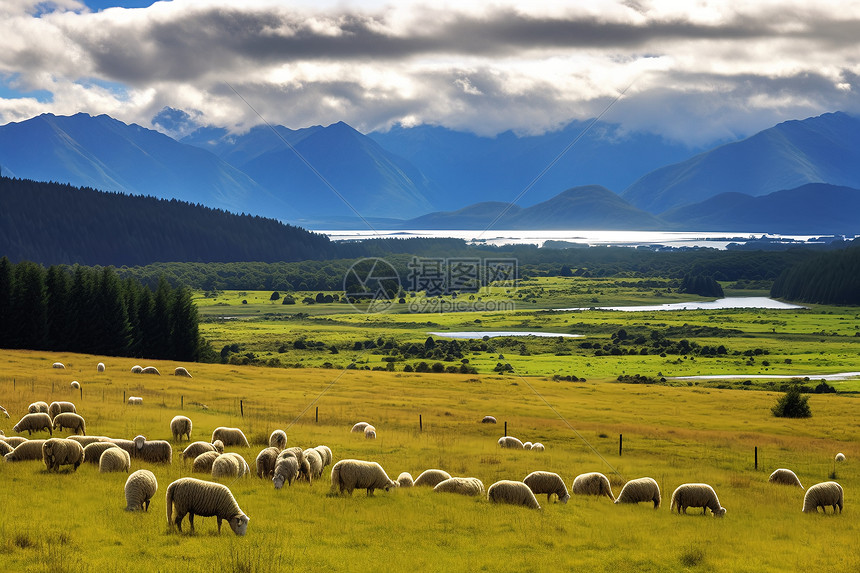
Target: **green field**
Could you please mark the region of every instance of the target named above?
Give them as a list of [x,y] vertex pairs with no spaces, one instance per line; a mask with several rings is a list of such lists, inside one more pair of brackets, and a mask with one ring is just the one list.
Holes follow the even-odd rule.
[[[436,467],[455,475],[479,477],[487,487],[499,478],[520,480],[533,469],[558,472],[568,484],[581,472],[601,471],[611,478],[616,495],[625,480],[650,475],[662,486],[664,507],[613,505],[609,500],[574,496],[566,505],[541,500],[543,511],[489,505],[488,501],[416,488],[329,498],[328,471],[315,484],[300,483],[276,492],[270,482],[251,477],[228,483],[242,509],[251,517],[247,537],[235,537],[227,528],[217,537],[214,518],[196,519],[196,534],[171,532],[165,518],[164,493],[170,481],[190,473],[176,454],[170,467],[132,461],[132,470],[146,467],[155,471],[160,486],[148,514],[125,513],[124,474],[100,474],[92,465],[50,475],[38,461],[0,464],[0,497],[6,518],[0,521],[0,562],[6,571],[266,571],[471,570],[506,571],[778,571],[793,570],[858,571],[860,554],[854,549],[860,527],[853,494],[860,486],[856,394],[811,395],[812,419],[776,419],[769,412],[778,393],[613,383],[591,376],[589,382],[559,382],[541,376],[429,374],[348,370],[270,368],[215,364],[186,364],[194,379],[130,374],[133,359],[6,350],[0,363],[0,398],[12,417],[0,421],[6,435],[31,401],[72,399],[87,422],[88,433],[129,438],[141,433],[152,439],[169,439],[169,420],[179,412],[194,421],[193,439],[207,440],[215,426],[240,426],[252,442],[251,448],[236,448],[251,464],[273,428],[286,428],[290,446],[330,445],[335,457],[378,460],[392,477]],[[846,489],[846,507],[841,516],[801,514],[802,491],[766,483],[768,474],[779,466],[794,469],[805,486],[835,478]],[[729,514],[723,519],[669,513],[670,492],[683,482],[710,482]],[[498,449],[505,421],[510,435],[546,444],[546,453]],[[371,442],[348,431],[359,419],[375,424],[379,438]],[[144,397],[143,406],[126,406],[122,398],[132,394]],[[176,363],[146,361],[168,374]],[[497,426],[478,423],[488,413],[500,420]],[[81,381],[82,393],[68,389],[71,379]],[[832,457],[841,450],[848,459],[837,466]],[[67,363],[65,372],[50,368],[54,360]],[[99,360],[107,365],[106,373],[95,373]]]

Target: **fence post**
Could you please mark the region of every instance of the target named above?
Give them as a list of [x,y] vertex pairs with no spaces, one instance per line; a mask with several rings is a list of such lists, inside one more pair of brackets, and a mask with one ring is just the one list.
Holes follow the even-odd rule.
[[622,456],[623,444],[623,434],[619,434],[619,457]]
[[758,449],[756,445],[754,452],[754,460],[755,468],[757,471],[758,467]]
[[83,394],[83,389],[82,385],[79,389],[80,393],[80,398],[82,402]]
[[124,389],[123,394],[123,402],[125,405],[126,401],[126,392]]
[[419,431],[423,431],[423,421],[422,416],[423,415],[419,414]]
[[506,436],[508,435],[507,430],[507,421],[505,421],[504,424],[504,436]]
[[244,417],[243,400],[240,399],[240,414],[243,418]]
[[184,409],[184,395],[181,395],[181,409]]
[[318,423],[318,421],[319,415],[318,417],[319,411],[319,406],[315,407],[315,423]]

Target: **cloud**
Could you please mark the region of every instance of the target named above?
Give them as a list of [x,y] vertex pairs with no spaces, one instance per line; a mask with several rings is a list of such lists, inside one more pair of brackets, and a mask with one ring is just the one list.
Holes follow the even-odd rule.
[[0,101],[0,120],[19,120],[41,111],[106,113],[145,125],[165,107],[194,111],[194,120],[242,130],[260,122],[259,116],[231,91],[228,82],[268,121],[297,127],[343,120],[365,131],[403,124],[431,123],[488,135],[511,129],[531,134],[597,115],[628,85],[630,89],[605,117],[629,130],[645,129],[692,143],[746,134],[781,120],[835,110],[858,111],[855,94],[860,65],[856,57],[856,31],[860,26],[860,5],[855,1],[809,3],[798,1],[696,3],[661,1],[516,3],[512,2],[412,2],[384,3],[175,0],[136,10],[113,9],[93,14],[72,0],[55,3],[52,11],[35,14],[36,2],[13,0],[0,8],[9,23],[0,42],[0,74],[14,75],[21,91],[49,90],[54,98],[40,102],[27,97]]

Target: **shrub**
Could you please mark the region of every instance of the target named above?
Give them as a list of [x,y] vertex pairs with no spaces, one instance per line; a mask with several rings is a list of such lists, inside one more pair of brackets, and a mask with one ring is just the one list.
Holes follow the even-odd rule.
[[793,386],[787,390],[777,403],[771,410],[774,416],[778,417],[795,418],[807,418],[812,416],[808,401],[808,396],[803,396],[799,387]]

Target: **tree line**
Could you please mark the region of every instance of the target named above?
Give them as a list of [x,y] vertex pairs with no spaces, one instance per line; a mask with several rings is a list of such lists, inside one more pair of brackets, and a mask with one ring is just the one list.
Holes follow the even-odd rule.
[[809,303],[850,305],[860,305],[860,246],[854,246],[843,250],[825,253],[785,270],[774,283],[771,290],[771,296]]
[[121,279],[112,267],[93,268],[76,265],[72,267],[57,265],[47,268],[35,263],[26,261],[15,264],[5,257],[0,260],[0,347],[84,353],[113,356],[142,357],[183,361],[197,361],[208,348],[200,336],[197,309],[192,301],[190,289],[182,287],[173,288],[166,280],[160,280],[154,290],[131,278]]

